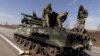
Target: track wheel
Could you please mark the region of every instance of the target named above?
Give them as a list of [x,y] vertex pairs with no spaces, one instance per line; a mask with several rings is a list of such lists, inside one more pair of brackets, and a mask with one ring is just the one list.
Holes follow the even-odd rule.
[[42,47],[41,50],[41,56],[48,56],[47,48],[46,47]]
[[41,46],[38,44],[36,43],[32,45],[32,54],[37,54],[38,52],[39,51],[40,51]]
[[59,54],[59,50],[55,47],[48,47],[48,55],[51,56],[58,56]]
[[29,41],[27,43],[27,47],[26,45],[27,49],[31,50],[32,48],[32,43],[33,42]]
[[20,38],[19,36],[19,42],[17,43],[21,44],[22,40],[21,36]]
[[20,38],[18,35],[16,41],[19,42]]
[[26,47],[26,42],[27,44],[26,39],[23,39],[23,41],[22,46],[25,47]]
[[20,44],[23,45],[24,41],[24,39],[22,37],[21,40]]

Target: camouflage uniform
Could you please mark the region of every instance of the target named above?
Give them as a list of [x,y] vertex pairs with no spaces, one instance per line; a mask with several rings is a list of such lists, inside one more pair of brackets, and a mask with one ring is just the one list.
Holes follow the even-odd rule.
[[25,15],[21,22],[23,24],[28,24],[28,20],[26,16]]
[[60,13],[57,17],[57,23],[60,28],[62,27],[62,23],[66,20],[68,13],[69,12],[62,12],[64,13]]
[[86,9],[83,9],[85,8],[81,5],[79,8],[78,16],[77,21],[77,27],[79,32],[82,33],[84,32],[85,28],[84,29],[85,24],[85,21],[88,15],[88,13]]
[[49,27],[49,23],[50,17],[49,17],[52,12],[51,4],[49,4],[44,8],[42,16],[44,20],[43,25],[44,26],[45,26]]

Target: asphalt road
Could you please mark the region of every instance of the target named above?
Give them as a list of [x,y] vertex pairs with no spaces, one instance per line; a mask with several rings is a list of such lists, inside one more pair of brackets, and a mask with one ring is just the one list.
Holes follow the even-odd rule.
[[[2,34],[2,36],[0,36],[0,56],[18,56],[19,52],[20,52],[20,50],[23,50],[23,48],[19,46],[18,44],[15,43],[15,41],[13,40],[13,32],[15,31],[11,29],[8,29],[8,28],[3,28],[3,27],[0,27],[0,34]],[[84,51],[84,52],[81,52],[79,53],[79,56],[100,56],[100,48],[97,47],[93,47],[92,50]],[[1,37],[5,37],[7,40],[4,39],[4,38]],[[7,43],[7,40],[9,40]],[[10,41],[11,43],[8,43]],[[11,43],[13,43],[11,44]]]

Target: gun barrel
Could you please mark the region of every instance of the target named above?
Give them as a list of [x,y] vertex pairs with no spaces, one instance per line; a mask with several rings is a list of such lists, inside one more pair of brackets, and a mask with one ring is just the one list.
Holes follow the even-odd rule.
[[37,22],[42,23],[44,21],[36,20],[28,20],[32,22]]
[[21,15],[25,15],[24,16],[32,18],[33,20],[37,20],[42,21],[42,18],[38,17],[33,17],[35,16],[28,15],[24,13],[21,13]]
[[[42,18],[36,17],[35,16],[27,15],[27,14],[21,13],[21,15],[22,15],[24,16],[27,17],[27,20],[28,20],[29,24],[38,25],[42,26],[43,22]],[[29,16],[30,18],[28,18]],[[30,19],[31,18],[31,19]]]
[[28,15],[24,13],[21,13],[21,15],[23,15],[27,17],[33,17],[30,15]]

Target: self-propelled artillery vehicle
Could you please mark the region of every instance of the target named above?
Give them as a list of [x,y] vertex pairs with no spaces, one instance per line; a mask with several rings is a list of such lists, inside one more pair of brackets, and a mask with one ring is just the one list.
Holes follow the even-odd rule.
[[43,22],[44,21],[40,18],[35,16],[32,16],[25,14],[22,13],[23,16],[24,14],[24,18],[22,20],[22,24],[18,25],[14,34],[14,37],[15,41],[23,47],[29,49],[32,54],[35,54],[43,56],[62,56],[66,55],[73,52],[72,51],[72,50],[76,50],[85,49],[89,47],[91,45],[89,44],[91,40],[90,41],[91,37],[87,34],[81,34],[76,31],[71,30],[67,30],[63,28],[62,29],[56,26],[54,28],[50,27],[44,27],[42,26]]

